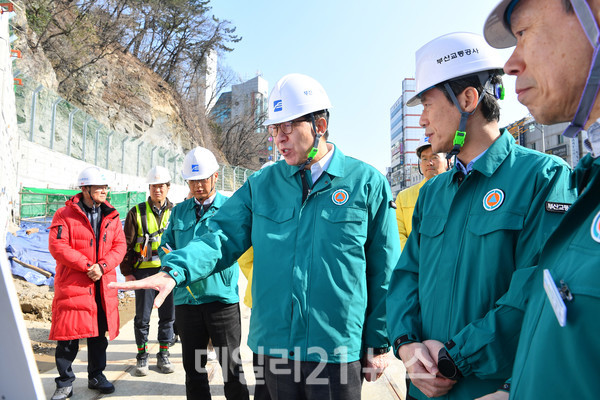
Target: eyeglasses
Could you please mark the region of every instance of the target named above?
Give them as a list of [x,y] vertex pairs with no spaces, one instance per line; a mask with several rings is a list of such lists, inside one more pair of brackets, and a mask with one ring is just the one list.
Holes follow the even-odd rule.
[[419,160],[423,163],[429,163],[431,161],[433,162],[441,160],[439,159],[441,158],[437,155],[432,155],[430,158],[424,157]]
[[304,122],[308,122],[308,119],[296,119],[298,120],[289,121],[277,124],[268,125],[267,129],[270,135],[274,138],[276,138],[279,132],[283,133],[285,135],[289,135],[293,130],[294,124]]
[[189,185],[205,184],[206,183],[212,178],[212,175],[208,177],[203,179],[199,179],[189,180],[187,181]]

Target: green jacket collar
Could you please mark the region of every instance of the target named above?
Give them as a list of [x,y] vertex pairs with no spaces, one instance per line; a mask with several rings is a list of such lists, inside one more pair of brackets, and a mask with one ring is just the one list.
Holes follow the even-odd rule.
[[[345,156],[337,146],[330,142],[326,142],[334,145],[333,155],[330,163],[326,170],[327,173],[331,176],[340,177],[344,177]],[[286,176],[290,177],[298,172],[298,166],[294,166],[288,165],[284,160],[286,171]]]
[[[484,155],[473,164],[473,170],[476,170],[487,177],[492,176],[497,169],[507,157],[515,144],[515,141],[511,134],[506,129],[502,131],[501,136],[489,147]],[[460,172],[455,166],[453,169],[453,176],[449,183],[450,184],[457,178],[456,175]]]
[[[214,208],[219,209],[228,198],[220,193],[221,192],[217,191],[215,198],[210,208]],[[195,211],[195,204],[194,198],[191,198],[186,200],[187,204],[186,209]]]

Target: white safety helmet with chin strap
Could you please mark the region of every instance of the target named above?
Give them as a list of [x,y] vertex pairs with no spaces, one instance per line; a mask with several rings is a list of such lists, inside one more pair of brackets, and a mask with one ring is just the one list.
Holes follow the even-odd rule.
[[331,103],[322,85],[314,79],[306,75],[296,73],[292,73],[281,78],[275,85],[269,96],[268,105],[268,118],[263,125],[267,126],[293,120],[304,115],[311,114],[312,125],[315,135],[315,139],[313,147],[309,152],[307,161],[300,166],[301,170],[312,161],[318,150],[318,141],[322,135],[317,132],[316,124],[313,113],[331,108]]
[[186,180],[196,180],[205,179],[209,177],[219,170],[219,165],[213,153],[208,149],[198,146],[187,153],[184,159],[182,174],[182,177]]
[[[427,43],[416,52],[416,94],[407,102],[407,106],[415,106],[421,103],[420,98],[422,94],[438,85],[443,86],[446,91],[461,114],[461,119],[459,127],[455,135],[453,150],[448,154],[448,158],[457,154],[464,143],[466,134],[465,130],[468,117],[476,111],[469,113],[462,110],[450,86],[449,81],[475,75],[479,80],[485,91],[499,99],[504,98],[504,90],[501,84],[496,86],[491,85],[492,73],[502,69],[504,64],[498,52],[488,45],[482,36],[473,33],[463,32],[456,32],[441,36]],[[482,92],[479,97],[479,103],[483,99],[484,95]]]
[[[587,80],[575,116],[563,133],[566,137],[573,138],[577,136],[580,131],[584,129],[600,88],[600,28],[588,3],[584,0],[570,0],[574,12],[594,50],[594,55],[590,66]],[[512,14],[514,7],[518,4],[518,0],[503,0],[498,3],[487,19],[484,26],[484,36],[488,43],[495,48],[508,48],[516,45],[517,41],[510,28]]]
[[88,167],[81,171],[78,177],[77,184],[78,187],[95,185],[100,186],[104,185],[108,185],[108,180],[106,175],[99,167],[91,166],[93,167]]
[[264,123],[265,126],[293,120],[304,115],[331,108],[331,103],[324,89],[319,82],[308,76],[296,73],[292,73],[284,76],[276,83],[269,96],[268,118]]
[[156,184],[163,184],[170,183],[171,179],[170,173],[168,169],[162,166],[154,166],[148,173],[147,178],[147,182],[149,185]]

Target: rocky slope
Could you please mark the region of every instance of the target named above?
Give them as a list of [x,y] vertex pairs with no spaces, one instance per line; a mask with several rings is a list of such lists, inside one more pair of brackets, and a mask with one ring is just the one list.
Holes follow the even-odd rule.
[[[192,132],[185,125],[181,115],[182,105],[176,92],[155,73],[130,54],[118,51],[101,59],[91,66],[72,76],[66,76],[60,65],[52,55],[45,54],[41,46],[32,51],[32,44],[37,42],[37,35],[28,25],[23,6],[21,4],[12,21],[18,39],[12,44],[13,48],[21,51],[22,59],[18,61],[17,68],[22,74],[38,82],[47,88],[57,92],[64,98],[112,130],[130,135],[156,145],[182,152],[198,145],[210,148],[221,162],[226,162],[224,156],[214,148],[210,136],[199,127],[194,127]],[[66,78],[64,84],[58,84]]]

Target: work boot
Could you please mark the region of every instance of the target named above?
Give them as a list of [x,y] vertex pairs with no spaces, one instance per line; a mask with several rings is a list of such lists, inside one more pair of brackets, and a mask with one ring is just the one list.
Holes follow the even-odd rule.
[[166,351],[160,351],[157,355],[157,366],[158,368],[161,372],[166,374],[173,373],[174,371],[173,367],[168,357],[170,352]]
[[51,396],[51,400],[64,400],[72,396],[73,394],[73,387],[71,386],[67,386],[63,387],[57,387],[52,397]]
[[106,377],[102,373],[96,377],[88,380],[88,388],[99,391],[101,393],[105,394],[114,393],[115,389],[114,385],[108,381]]
[[135,372],[136,376],[145,376],[147,375],[149,370],[148,363],[148,354],[146,353],[142,353],[137,355],[137,362]]

